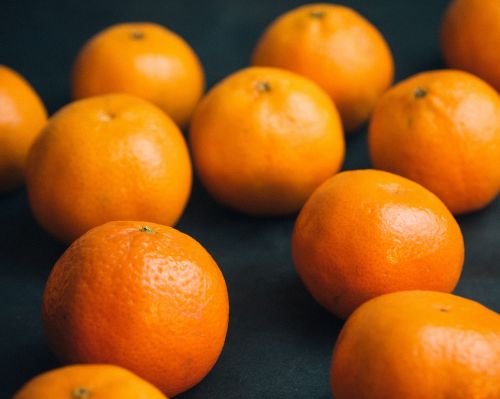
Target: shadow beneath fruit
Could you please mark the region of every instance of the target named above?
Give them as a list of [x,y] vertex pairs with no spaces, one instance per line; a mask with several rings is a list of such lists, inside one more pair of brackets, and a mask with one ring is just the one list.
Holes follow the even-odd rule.
[[465,247],[465,260],[461,278],[455,291],[456,294],[475,300],[494,310],[499,311],[498,292],[498,282],[500,278],[500,270],[498,267],[498,229],[500,217],[500,198],[498,198],[485,208],[472,213],[456,216],[456,218],[461,228],[463,234]]
[[[256,392],[263,397],[283,397],[279,394],[285,391],[307,392],[309,397],[319,398],[330,397],[329,371],[333,346],[343,323],[316,304],[305,289],[293,269],[289,255],[266,256],[262,254],[258,263],[251,259],[241,260],[240,268],[222,264],[228,286],[231,307],[229,328],[226,343],[221,357],[211,373],[202,383],[181,397],[186,398],[207,397],[217,392],[225,392],[225,398],[240,398],[242,392]],[[272,386],[264,382],[269,381],[271,375]]]
[[43,338],[43,336],[38,339],[30,342],[26,342],[25,346],[21,348],[14,346],[8,347],[2,354],[0,361],[0,369],[5,370],[10,370],[8,381],[0,380],[0,390],[6,397],[10,398],[29,380],[41,373],[61,366],[57,359],[52,355]]
[[25,191],[22,189],[0,197],[0,218],[1,222],[0,237],[0,301],[3,307],[0,334],[0,341],[5,343],[0,362],[0,370],[9,370],[9,380],[0,379],[0,392],[10,394],[34,375],[57,365],[45,342],[42,329],[40,316],[43,288],[52,266],[65,247],[50,237],[37,225],[30,212]]
[[31,214],[28,203],[25,190],[18,191],[7,197],[0,199],[1,215],[3,229],[0,229],[0,254],[2,254],[2,269],[8,269],[10,275],[21,274],[28,274],[33,278],[45,278],[48,274],[54,263],[64,250],[67,247],[50,236],[40,228]]

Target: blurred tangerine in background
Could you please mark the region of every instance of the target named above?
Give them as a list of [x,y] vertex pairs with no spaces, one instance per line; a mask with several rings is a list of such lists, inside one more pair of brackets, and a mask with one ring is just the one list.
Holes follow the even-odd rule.
[[470,73],[453,70],[442,70],[420,73],[403,81],[387,91],[377,103],[370,122],[368,138],[371,158],[374,166],[403,176],[420,183],[439,197],[453,213],[459,214],[481,209],[494,200],[500,189],[500,96],[490,85]]
[[339,110],[345,130],[349,132],[359,127],[367,120],[376,101],[380,96],[392,83],[394,71],[394,64],[391,52],[381,33],[368,21],[353,9],[344,6],[321,3],[305,5],[292,10],[277,18],[262,35],[254,51],[252,58],[252,65],[284,68],[308,77],[317,83],[329,94]]
[[7,191],[22,185],[26,159],[29,149],[35,138],[39,135],[47,120],[47,112],[40,98],[30,84],[18,73],[4,65],[0,65],[0,192]]
[[443,19],[441,29],[441,46],[446,64],[452,68],[463,69],[475,74],[485,80],[500,92],[500,2],[496,0],[454,0],[450,4]]
[[204,90],[204,74],[200,61],[192,49],[180,36],[160,25],[152,23],[124,23],[111,26],[90,39],[80,51],[74,65],[72,73],[72,92],[75,99],[111,93],[127,93],[141,97],[154,103],[170,116],[181,128],[186,126],[194,109]]

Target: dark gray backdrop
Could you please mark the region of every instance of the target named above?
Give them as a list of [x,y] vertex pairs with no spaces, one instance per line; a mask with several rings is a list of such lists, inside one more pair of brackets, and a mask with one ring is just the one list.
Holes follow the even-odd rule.
[[[295,273],[291,262],[289,241],[294,218],[268,219],[250,218],[225,209],[213,202],[196,181],[193,195],[178,228],[198,239],[215,257],[226,277],[231,301],[230,323],[226,345],[219,361],[211,373],[201,384],[178,398],[329,398],[328,372],[331,352],[342,322],[321,309],[308,295]],[[0,0],[0,63],[11,66],[28,78],[41,95],[51,113],[69,101],[68,78],[70,67],[78,49],[92,34],[114,23],[126,21],[156,21],[181,34],[197,51],[205,68],[209,86],[230,73],[248,64],[251,51],[263,28],[279,14],[302,3],[298,1],[244,0],[186,1],[176,0],[114,0],[56,1]],[[28,208],[25,191],[21,190],[0,196],[0,398],[8,398],[25,381],[40,372],[58,366],[44,340],[39,316],[42,290],[50,269],[65,247],[50,237],[35,224]],[[422,70],[442,67],[437,38],[439,22],[447,0],[354,0],[338,2],[354,7],[374,23],[385,35],[395,55],[397,81]],[[500,247],[499,237],[500,203],[498,199],[489,209],[459,218],[466,242],[466,260],[462,279],[456,292],[498,310],[500,306]],[[366,145],[366,130],[362,129],[358,134],[348,137],[345,169],[369,167]]]

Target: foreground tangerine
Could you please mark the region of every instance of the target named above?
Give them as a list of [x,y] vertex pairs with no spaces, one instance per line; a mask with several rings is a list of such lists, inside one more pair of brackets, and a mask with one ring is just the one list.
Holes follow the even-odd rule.
[[359,170],[340,173],[328,180],[313,193],[301,211],[296,221],[292,242],[292,254],[297,271],[313,297],[323,306],[340,317],[346,317],[363,302],[378,295],[400,290],[423,289],[449,292],[454,289],[461,273],[464,256],[464,244],[459,226],[444,204],[433,194],[420,185],[402,177],[390,173],[373,170]]
[[375,167],[404,176],[421,184],[437,195],[453,213],[459,214],[481,209],[494,200],[500,189],[500,96],[491,86],[469,73],[451,70],[420,73],[401,82],[384,94],[375,107],[369,129],[369,143],[371,159]]
[[27,164],[27,186],[31,208],[36,218],[45,229],[63,241],[70,242],[91,228],[111,220],[142,219],[169,225],[174,225],[182,213],[188,199],[191,187],[191,164],[186,143],[180,131],[170,118],[154,105],[139,98],[122,94],[95,97],[71,103],[52,116],[48,124],[31,149]]
[[181,127],[186,125],[204,89],[204,74],[199,59],[191,48],[180,36],[160,25],[152,23],[122,23],[110,27],[91,38],[80,51],[74,65],[72,75],[72,91],[75,99],[111,93],[122,92],[138,96],[154,103],[167,113]]
[[443,19],[441,29],[441,45],[445,61],[449,67],[467,70],[482,78],[500,91],[500,53],[499,49],[500,39],[500,3],[496,0],[454,0],[450,4]]
[[174,396],[196,385],[212,368],[222,350],[227,329],[229,308],[227,289],[223,276],[216,263],[204,248],[192,238],[172,228],[151,223],[122,221],[108,223],[91,230],[72,244],[54,266],[45,288],[43,303],[43,323],[50,345],[59,358],[65,363],[109,363],[125,367],[156,386],[169,396]]
[[275,68],[260,68],[254,67],[241,70],[231,75],[214,87],[200,103],[193,117],[190,132],[190,143],[195,165],[202,182],[210,193],[222,203],[240,211],[256,215],[281,215],[295,212],[300,208],[315,188],[339,169],[343,160],[345,147],[341,123],[335,106],[325,92],[311,81],[293,73]]
[[282,15],[269,26],[260,39],[253,54],[252,63],[254,65],[285,68],[310,78],[322,87],[332,98],[339,110],[346,131],[352,131],[361,125],[368,117],[377,99],[392,83],[394,71],[393,61],[391,52],[381,33],[369,21],[352,9],[344,6],[320,3],[301,6]]
[[167,399],[161,392],[151,384],[122,368],[111,365],[77,365],[73,366],[67,366],[44,373],[27,382],[16,394],[12,399],[38,399],[42,398],[61,399]]
[[470,398],[495,399],[500,397],[500,315],[476,302],[450,294],[425,291],[407,291],[384,295],[371,300],[359,307],[346,322],[337,341],[333,355],[331,373],[331,383],[335,399],[401,399]]
[[30,147],[46,123],[47,113],[41,100],[35,91],[27,81],[15,71],[0,64],[0,192],[9,190],[18,186],[22,183],[26,158]]

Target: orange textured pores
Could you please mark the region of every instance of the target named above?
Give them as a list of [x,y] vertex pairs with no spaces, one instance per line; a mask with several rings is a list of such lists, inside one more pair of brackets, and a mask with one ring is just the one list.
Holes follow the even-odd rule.
[[50,345],[61,360],[70,363],[109,363],[125,367],[156,386],[169,396],[174,396],[194,386],[210,371],[222,350],[228,325],[228,294],[223,276],[216,263],[204,248],[192,238],[172,228],[146,222],[111,222],[91,230],[72,244],[54,266],[45,288],[43,303],[43,322]]
[[186,125],[204,89],[204,74],[199,59],[189,45],[180,37],[173,32],[159,25],[151,23],[125,23],[112,26],[91,38],[80,51],[73,67],[72,80],[73,97],[77,99],[103,94],[123,92],[138,96],[154,103],[170,116],[181,127]]
[[335,106],[326,93],[312,81],[291,72],[275,68],[251,67],[234,73],[215,86],[200,103],[194,114],[190,131],[190,144],[197,172],[208,191],[220,202],[240,211],[256,215],[281,215],[297,212],[315,188],[340,169],[344,156],[345,145],[341,123]]
[[331,372],[331,382],[335,399],[435,399],[439,398],[460,399],[500,399],[500,315],[476,302],[446,293],[423,291],[407,291],[384,295],[368,301],[356,310],[344,325],[334,349]]
[[26,158],[30,147],[46,123],[47,113],[42,102],[34,90],[24,78],[8,67],[0,65],[0,192],[14,188],[22,183]]
[[445,61],[449,67],[463,69],[473,73],[490,83],[498,92],[500,89],[500,2],[496,0],[454,0],[450,4],[442,22],[441,33],[441,45]]
[[340,173],[328,180],[314,192],[300,212],[295,225],[292,242],[292,254],[297,271],[313,297],[323,306],[340,317],[346,317],[360,304],[375,296],[395,291],[414,289],[424,289],[449,292],[454,289],[461,273],[464,256],[464,244],[459,226],[444,204],[433,194],[420,185],[402,177],[390,173],[373,170],[359,170]]
[[30,203],[34,216],[45,229],[63,241],[70,242],[91,228],[111,220],[146,220],[169,225],[175,224],[183,211],[190,194],[192,173],[188,149],[181,132],[169,117],[153,104],[139,98],[123,94],[117,94],[90,98],[69,104],[52,116],[48,124],[31,149],[27,164],[27,185]]
[[138,377],[129,371],[113,365],[76,365],[59,368],[39,375],[25,384],[12,399],[39,399],[43,398],[58,399],[167,399],[160,391],[151,384]]
[[290,11],[276,19],[266,30],[257,45],[252,58],[252,65],[258,65],[285,68],[310,78],[322,87],[332,98],[339,110],[346,131],[351,131],[361,125],[368,117],[377,99],[392,83],[394,66],[391,52],[381,33],[368,21],[353,9],[344,6],[327,4],[309,4]]
[[376,105],[369,128],[369,143],[371,159],[376,168],[386,170],[406,177],[419,183],[437,195],[453,213],[459,214],[483,208],[496,197],[500,189],[500,97],[494,89],[482,80],[466,72],[449,70],[420,73],[401,82],[385,93]]

